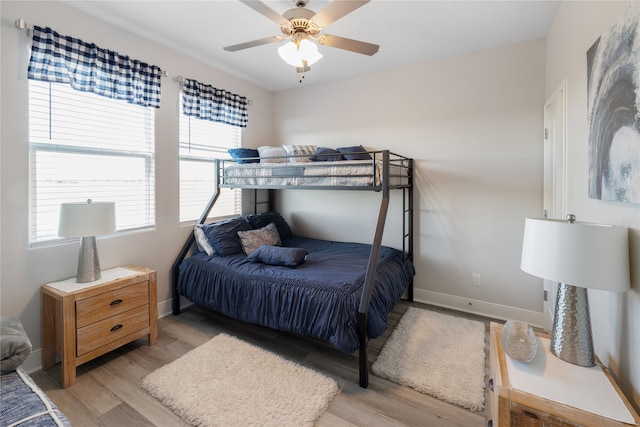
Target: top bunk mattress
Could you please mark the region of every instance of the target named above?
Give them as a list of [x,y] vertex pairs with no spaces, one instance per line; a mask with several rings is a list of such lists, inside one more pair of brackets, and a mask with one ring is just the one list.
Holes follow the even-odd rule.
[[[383,163],[379,160],[356,160],[346,161],[279,163],[252,163],[240,164],[233,162],[223,162],[219,172],[219,182],[222,187],[245,186],[268,187],[272,188],[283,187],[373,187],[382,185]],[[398,163],[390,162],[389,186],[402,186],[408,184],[408,168]]]

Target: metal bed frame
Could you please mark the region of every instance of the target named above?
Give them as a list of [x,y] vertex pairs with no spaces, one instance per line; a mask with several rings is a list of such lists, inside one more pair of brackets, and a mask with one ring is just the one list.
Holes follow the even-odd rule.
[[[371,174],[357,176],[371,176],[373,185],[339,186],[317,185],[263,185],[225,184],[227,165],[237,161],[228,159],[215,159],[215,180],[214,191],[206,207],[199,218],[196,224],[204,224],[211,210],[219,197],[221,188],[255,189],[254,202],[254,213],[258,213],[258,205],[267,205],[266,210],[273,209],[273,190],[284,189],[333,190],[356,191],[373,191],[381,193],[381,202],[361,298],[359,303],[358,314],[359,354],[359,386],[366,389],[369,383],[368,340],[367,332],[368,314],[373,288],[373,281],[377,265],[389,203],[390,190],[402,190],[403,228],[402,249],[405,262],[413,260],[413,218],[414,214],[413,181],[413,159],[398,155],[387,150],[366,152],[371,155]],[[193,246],[195,239],[192,231],[173,264],[171,270],[173,315],[180,315],[180,297],[178,290],[179,267]],[[257,190],[270,190],[267,201],[258,201]],[[413,279],[407,286],[407,299],[413,302]],[[382,167],[381,179],[377,182],[375,169],[376,163],[381,161]],[[292,174],[278,174],[279,177],[290,177],[301,178],[299,171],[294,169]],[[314,168],[312,163],[299,164],[301,168]],[[318,178],[319,175],[309,174],[305,178]],[[396,179],[400,183],[390,184],[392,178]],[[400,172],[391,173],[391,167]],[[301,156],[286,156],[287,159]]]

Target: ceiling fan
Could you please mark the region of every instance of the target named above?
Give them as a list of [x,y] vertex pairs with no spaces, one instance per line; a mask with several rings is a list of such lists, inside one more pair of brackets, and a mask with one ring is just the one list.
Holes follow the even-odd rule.
[[[290,42],[278,49],[281,57],[290,64],[296,66],[298,72],[308,71],[311,64],[323,56],[317,52],[317,47],[309,40],[316,40],[318,44],[346,50],[370,56],[378,52],[378,45],[348,38],[321,33],[324,28],[360,7],[369,2],[369,0],[345,1],[335,0],[318,13],[306,8],[308,0],[293,0],[296,7],[285,12],[281,15],[262,2],[253,0],[240,0],[241,2],[278,24],[283,35],[269,37],[224,47],[224,50],[232,52],[271,43],[289,40]],[[307,53],[307,49],[311,49],[311,53]]]

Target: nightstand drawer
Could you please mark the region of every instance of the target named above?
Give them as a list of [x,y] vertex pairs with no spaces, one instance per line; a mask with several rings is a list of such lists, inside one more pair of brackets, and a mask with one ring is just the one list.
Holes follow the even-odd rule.
[[135,332],[149,327],[149,306],[147,304],[126,312],[92,324],[77,330],[77,355],[78,357]]
[[571,422],[560,417],[556,416],[521,405],[513,401],[509,406],[510,412],[510,426],[542,426],[565,427],[580,427],[582,424]]
[[76,302],[76,327],[81,328],[96,322],[125,312],[145,304],[149,304],[149,282],[145,281],[87,298]]

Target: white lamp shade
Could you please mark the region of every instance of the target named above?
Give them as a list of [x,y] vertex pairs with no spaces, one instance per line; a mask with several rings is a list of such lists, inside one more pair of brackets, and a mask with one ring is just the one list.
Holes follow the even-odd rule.
[[58,235],[62,237],[87,237],[114,233],[116,231],[115,210],[115,202],[94,202],[90,203],[61,203],[60,212]]
[[323,55],[319,53],[316,44],[306,39],[302,39],[297,46],[295,42],[288,42],[284,45],[278,48],[278,53],[281,58],[290,65],[297,67],[304,67],[305,65],[303,61],[306,61],[306,65],[309,66],[313,64],[323,57]]
[[628,229],[624,227],[578,222],[569,222],[557,220],[526,218],[521,261],[521,270],[541,278],[580,287],[611,291],[627,291],[630,287],[629,251],[628,248]]

